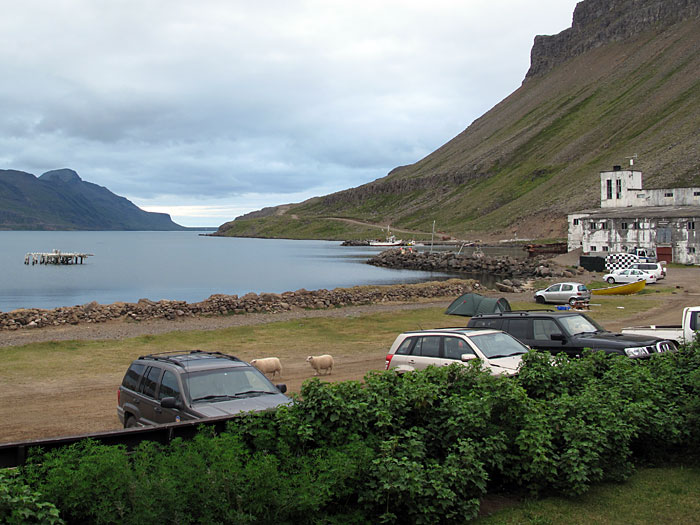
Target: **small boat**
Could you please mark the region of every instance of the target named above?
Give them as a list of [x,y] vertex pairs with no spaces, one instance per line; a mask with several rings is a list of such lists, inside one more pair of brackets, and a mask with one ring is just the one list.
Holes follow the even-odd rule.
[[644,289],[647,281],[643,279],[637,282],[627,283],[611,287],[596,289],[592,289],[591,292],[594,295],[628,295],[636,293]]
[[389,225],[388,224],[386,231],[387,232],[385,240],[378,239],[369,241],[369,246],[399,246],[403,244],[403,240],[400,239],[396,239],[395,235],[391,234]]
[[370,240],[369,243],[370,246],[400,246],[403,242],[402,240],[398,239],[393,235],[388,235],[385,240]]

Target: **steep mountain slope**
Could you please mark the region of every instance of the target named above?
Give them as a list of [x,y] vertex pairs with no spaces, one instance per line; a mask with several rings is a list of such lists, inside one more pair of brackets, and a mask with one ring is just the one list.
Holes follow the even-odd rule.
[[575,9],[572,27],[555,36],[538,36],[532,49],[530,69],[522,86],[445,145],[413,165],[400,167],[372,183],[287,207],[283,215],[274,209],[239,218],[220,227],[221,235],[266,235],[296,237],[297,221],[316,222],[316,232],[331,231],[322,225],[327,217],[346,217],[430,232],[434,220],[441,229],[457,236],[489,232],[522,237],[558,237],[566,235],[566,212],[599,204],[598,172],[627,162],[625,158],[637,154],[635,168],[644,171],[645,187],[700,185],[700,150],[700,5],[697,0],[583,0]]
[[185,228],[173,222],[167,214],[143,211],[128,200],[114,194],[105,188],[82,180],[74,170],[62,169],[46,172],[38,178],[31,174],[13,170],[0,170],[0,229],[47,230],[180,230]]

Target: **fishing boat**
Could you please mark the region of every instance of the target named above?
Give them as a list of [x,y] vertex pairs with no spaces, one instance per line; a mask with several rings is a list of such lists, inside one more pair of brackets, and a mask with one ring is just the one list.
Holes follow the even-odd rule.
[[597,289],[592,289],[591,292],[594,295],[628,295],[637,293],[645,288],[646,280],[642,279],[642,280],[610,287]]
[[395,235],[388,235],[385,240],[370,240],[369,243],[370,246],[399,246],[404,242],[400,239],[396,239]]
[[386,232],[387,232],[385,240],[378,239],[369,241],[369,246],[398,246],[403,244],[403,240],[399,239],[396,239],[395,235],[391,234],[389,226],[387,226]]

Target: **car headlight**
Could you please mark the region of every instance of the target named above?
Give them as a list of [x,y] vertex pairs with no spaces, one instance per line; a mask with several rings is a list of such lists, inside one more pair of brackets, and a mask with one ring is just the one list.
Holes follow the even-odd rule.
[[631,347],[623,349],[628,357],[641,357],[648,356],[649,354],[646,348],[644,347]]

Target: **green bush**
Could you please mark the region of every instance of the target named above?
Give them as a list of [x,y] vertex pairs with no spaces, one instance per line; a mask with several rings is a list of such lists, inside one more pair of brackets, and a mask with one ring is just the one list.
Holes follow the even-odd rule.
[[43,501],[43,497],[40,493],[35,492],[20,479],[17,471],[0,470],[0,523],[11,525],[38,524],[53,524],[57,525],[66,523],[59,516],[59,511],[53,504]]
[[461,523],[477,515],[480,498],[490,490],[525,490],[534,494],[553,493],[578,496],[600,481],[627,479],[638,462],[652,463],[696,453],[700,435],[700,351],[696,345],[641,361],[592,352],[577,360],[530,351],[517,378],[496,378],[479,369],[478,363],[436,368],[414,373],[372,372],[361,382],[324,383],[317,379],[306,381],[295,404],[272,413],[255,414],[229,422],[226,432],[216,435],[205,429],[190,441],[176,440],[167,446],[144,442],[129,454],[123,447],[107,447],[88,441],[33,458],[22,470],[22,481],[57,506],[70,523],[220,522],[235,523]]

